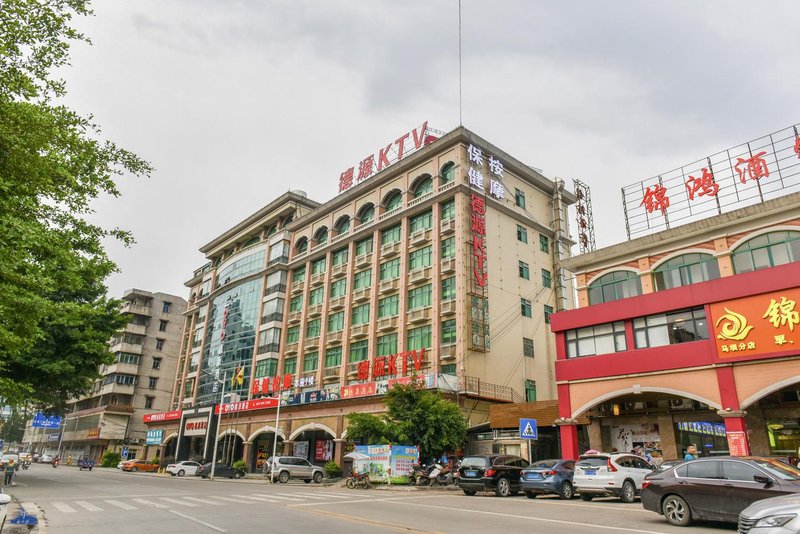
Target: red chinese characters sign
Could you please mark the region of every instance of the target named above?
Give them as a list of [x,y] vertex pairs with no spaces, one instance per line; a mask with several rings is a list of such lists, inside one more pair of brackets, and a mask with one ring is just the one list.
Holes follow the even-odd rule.
[[365,360],[358,363],[357,371],[358,371],[357,377],[359,381],[366,381],[370,379],[370,373],[373,380],[381,379],[385,377],[401,374],[404,376],[408,374],[409,368],[409,363],[411,363],[415,372],[419,372],[425,355],[425,348],[418,350],[413,350],[389,356],[376,357],[372,362]]
[[[226,403],[221,405],[223,414],[246,411],[250,411],[277,407],[279,401],[275,398],[262,398],[232,403]],[[220,414],[220,405],[215,406],[215,413]]]
[[749,455],[747,439],[744,431],[731,431],[727,433],[727,438],[730,456],[747,456]]
[[742,356],[767,354],[795,349],[800,346],[800,287],[786,290],[717,303],[711,305],[711,323],[718,358],[728,358]]
[[471,228],[473,240],[473,253],[474,263],[473,272],[475,284],[481,288],[485,287],[487,282],[486,261],[487,259],[485,237],[486,237],[486,204],[484,198],[473,192],[470,195],[471,217]]
[[293,386],[293,374],[287,374],[280,376],[257,378],[253,380],[251,387],[251,395],[262,395],[276,393],[282,390],[290,390]]
[[146,423],[176,420],[180,419],[182,414],[181,410],[175,410],[175,411],[147,414],[143,416],[143,422]]

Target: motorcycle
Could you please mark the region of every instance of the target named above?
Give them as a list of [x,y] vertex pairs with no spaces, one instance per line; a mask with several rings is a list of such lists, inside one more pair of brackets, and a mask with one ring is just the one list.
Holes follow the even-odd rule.
[[59,463],[59,461],[58,459],[54,459],[51,464],[53,468],[57,468]]
[[23,470],[27,470],[30,466],[30,461],[27,460],[22,462],[21,466]]
[[448,465],[443,467],[436,463],[436,468],[440,470],[435,475],[436,469],[431,472],[431,477],[438,485],[445,486],[455,482],[454,477],[452,470]]
[[423,486],[430,485],[432,479],[431,472],[435,469],[436,463],[428,466],[421,464],[413,464],[411,473],[409,475],[409,484],[413,486]]
[[371,485],[368,473],[361,474],[354,472],[345,480],[346,487],[353,490],[356,486],[360,486],[365,489],[369,489]]

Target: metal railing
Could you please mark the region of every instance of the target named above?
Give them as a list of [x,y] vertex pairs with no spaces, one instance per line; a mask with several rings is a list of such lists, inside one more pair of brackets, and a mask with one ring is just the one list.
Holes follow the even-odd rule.
[[511,387],[486,382],[477,377],[463,376],[459,381],[459,388],[465,393],[485,398],[516,403],[524,402],[524,398]]

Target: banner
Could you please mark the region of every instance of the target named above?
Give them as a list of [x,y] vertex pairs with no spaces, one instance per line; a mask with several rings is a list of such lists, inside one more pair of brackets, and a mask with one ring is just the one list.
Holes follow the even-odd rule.
[[391,466],[391,445],[371,445],[367,446],[357,446],[355,451],[365,454],[369,456],[368,467],[370,476],[377,477],[383,477],[388,471]]
[[302,458],[307,459],[309,458],[309,441],[298,441],[294,443],[293,452],[293,456]]
[[393,445],[391,448],[391,460],[392,476],[405,476],[410,473],[414,464],[418,463],[419,459],[419,452],[417,447],[413,446],[397,445]]
[[315,461],[321,462],[322,461],[329,461],[333,459],[334,441],[332,440],[317,440],[316,443],[315,457]]
[[146,436],[146,445],[160,445],[162,441],[163,436],[163,432],[162,428],[157,430],[148,430]]

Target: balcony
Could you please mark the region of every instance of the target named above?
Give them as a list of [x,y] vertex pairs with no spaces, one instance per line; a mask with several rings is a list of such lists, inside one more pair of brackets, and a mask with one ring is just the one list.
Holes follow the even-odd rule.
[[276,321],[282,321],[283,319],[283,312],[273,312],[262,317],[262,323],[266,323]]
[[288,323],[290,324],[299,323],[301,319],[302,313],[301,311],[298,311],[294,312],[290,312],[289,316],[288,317]]
[[385,280],[379,281],[379,288],[381,293],[388,292],[394,290],[398,290],[399,286],[399,278]]
[[381,258],[389,258],[398,255],[400,251],[400,246],[401,246],[399,242],[392,243],[388,243],[381,246]]
[[372,253],[363,254],[356,256],[355,260],[355,268],[370,266],[372,262]]
[[125,301],[122,305],[120,309],[120,313],[130,313],[139,315],[150,316],[152,315],[152,308],[149,306],[147,306],[136,304],[131,301]]
[[[286,283],[279,283],[281,284],[276,284],[266,288],[263,295],[267,296],[275,293],[284,293],[286,290]],[[302,290],[302,281],[299,284],[299,289]]]
[[375,224],[375,219],[356,225],[353,229],[354,233],[358,232],[374,224]]
[[316,317],[321,315],[322,313],[323,308],[323,304],[315,304],[317,305],[309,306],[308,309],[307,313],[309,317]]
[[291,285],[291,294],[297,294],[302,292],[304,288],[304,282],[305,281],[302,280],[294,282]]
[[329,302],[329,309],[332,310],[340,309],[340,308],[344,307],[345,301],[345,297],[343,296],[339,296],[341,297],[335,297],[330,299]]
[[410,272],[409,275],[409,285],[418,285],[423,283],[430,282],[432,270],[431,267],[423,267]]
[[441,302],[441,315],[452,315],[456,313],[456,300],[449,300]]
[[407,315],[407,319],[408,323],[415,323],[426,322],[430,321],[431,317],[431,307],[426,307],[424,308],[419,308],[409,311]]
[[360,362],[356,362],[348,364],[347,371],[348,377],[353,377],[357,376],[358,372],[358,367]]
[[397,315],[392,317],[386,317],[378,319],[377,326],[378,330],[383,331],[393,330],[397,328]]
[[287,355],[292,355],[297,353],[298,352],[299,344],[298,342],[294,342],[292,343],[287,343],[284,353]]
[[362,325],[353,326],[351,329],[351,338],[357,338],[366,337],[369,333],[369,324],[360,324]]
[[452,233],[455,231],[455,219],[451,218],[452,219],[445,219],[440,222],[440,232],[444,235]]
[[401,205],[391,211],[386,212],[382,214],[378,217],[378,221],[383,221],[395,215],[400,213],[402,209]]
[[456,344],[450,344],[440,347],[439,356],[441,361],[450,361],[455,359],[456,355]]
[[433,196],[434,191],[430,191],[430,192],[423,194],[423,195],[408,202],[408,206],[406,207],[410,208],[419,204],[423,202],[427,199]]
[[451,273],[455,271],[455,258],[453,257],[443,259],[440,261],[441,271],[442,274],[447,274]]
[[354,290],[352,298],[353,302],[359,302],[367,300],[370,298],[371,288],[367,287],[368,288],[362,288]]
[[524,398],[511,387],[484,382],[480,378],[465,376],[459,379],[459,390],[469,395],[495,400],[517,403],[524,402]]
[[262,354],[273,352],[278,352],[280,347],[279,343],[267,343],[269,344],[262,345],[258,347],[257,354],[261,355]]
[[139,368],[139,364],[125,363],[117,362],[109,365],[105,367],[101,374],[106,375],[106,374],[117,373],[129,374],[134,375],[138,374]]
[[441,192],[448,190],[456,186],[456,180],[452,180],[448,182],[439,186],[438,191]]
[[118,342],[110,348],[110,352],[114,353],[123,352],[140,355],[142,354],[142,345],[123,342]]
[[431,237],[431,229],[424,229],[415,232],[410,235],[409,241],[412,246],[422,245],[430,241]]
[[342,330],[334,332],[327,332],[325,342],[326,346],[334,345],[342,342],[343,338],[343,331]]
[[311,286],[317,286],[321,285],[324,281],[325,272],[321,272],[321,273],[312,274],[310,282]]
[[324,382],[329,383],[333,382],[338,381],[340,377],[341,367],[333,367],[331,368],[326,368],[324,371]]
[[348,230],[344,232],[339,234],[335,236],[331,239],[331,244],[336,243],[345,239],[349,234]]
[[146,331],[146,326],[132,323],[127,323],[124,328],[123,331],[126,333],[141,335],[145,335]]
[[338,278],[345,275],[347,272],[347,263],[342,263],[331,268],[331,278]]
[[317,349],[319,345],[320,339],[319,335],[314,337],[306,338],[304,342],[304,351],[311,349]]
[[278,264],[287,264],[289,259],[288,255],[282,255],[278,257],[268,261],[268,266],[272,266]]

